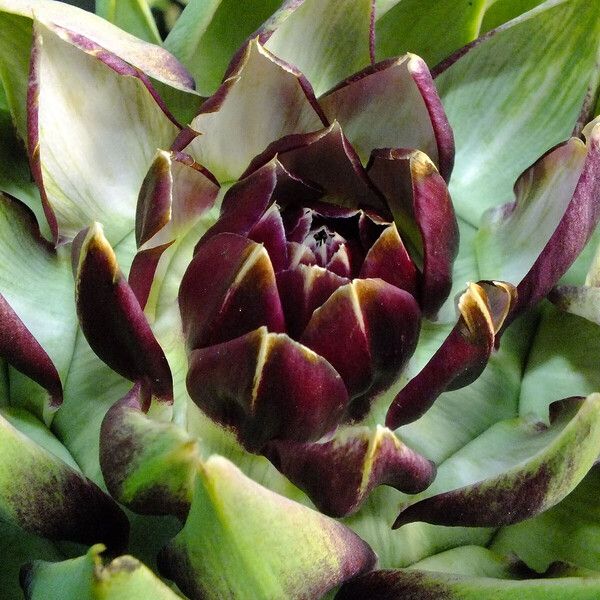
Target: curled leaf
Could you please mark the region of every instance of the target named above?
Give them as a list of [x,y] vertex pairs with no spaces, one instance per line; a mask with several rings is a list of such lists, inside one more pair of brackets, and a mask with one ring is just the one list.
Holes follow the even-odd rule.
[[442,392],[449,390],[455,390],[470,384],[482,373],[494,349],[497,334],[500,330],[515,300],[515,290],[512,285],[501,282],[483,282],[471,283],[466,291],[460,298],[458,304],[460,315],[457,323],[443,343],[423,369],[399,392],[391,404],[386,417],[387,426],[394,429],[417,419],[429,409]]
[[137,383],[129,393],[109,409],[102,423],[100,434],[100,463],[105,482],[112,496],[135,512],[146,514],[171,514],[184,518],[189,508],[198,459],[198,442],[174,424],[157,420],[144,413],[150,401],[142,385]]
[[76,306],[82,330],[94,352],[114,370],[131,381],[143,381],[157,398],[169,403],[173,400],[171,372],[163,351],[156,339],[133,291],[119,269],[114,252],[103,234],[102,227],[97,223],[78,234],[73,243],[73,264],[76,281]]
[[274,465],[302,490],[306,492],[321,512],[334,517],[343,517],[354,513],[360,508],[374,488],[380,485],[387,485],[406,493],[417,493],[423,491],[435,477],[435,465],[405,445],[388,429],[378,426],[374,429],[360,427],[340,431],[331,440],[319,443],[305,444],[290,442],[271,442],[264,452]]
[[459,233],[455,212],[445,182],[431,161],[423,152],[416,150],[374,150],[371,155],[367,169],[370,178],[385,196],[400,234],[405,237],[416,260],[421,266],[418,296],[425,315],[433,319],[450,292],[452,284],[452,267],[458,253]]
[[[578,256],[590,237],[600,217],[600,178],[598,174],[600,162],[600,117],[584,129],[588,144],[573,138],[551,150],[521,175],[515,185],[515,201],[489,212],[477,238],[477,254],[480,271],[485,275],[494,272],[494,276],[517,286],[518,300],[509,317],[509,323],[521,312],[537,303],[546,296]],[[510,253],[504,252],[504,248],[512,248]]]

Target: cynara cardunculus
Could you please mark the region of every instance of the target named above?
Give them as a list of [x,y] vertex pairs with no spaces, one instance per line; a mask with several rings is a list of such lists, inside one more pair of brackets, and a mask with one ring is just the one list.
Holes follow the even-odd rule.
[[190,1],[176,21],[166,2],[96,2],[99,16],[47,0],[0,0],[0,531],[2,599],[267,599],[537,598],[591,599],[600,596],[599,509],[600,397],[600,303],[596,226],[600,216],[600,120],[598,114],[600,8],[584,0],[466,2],[393,0]]

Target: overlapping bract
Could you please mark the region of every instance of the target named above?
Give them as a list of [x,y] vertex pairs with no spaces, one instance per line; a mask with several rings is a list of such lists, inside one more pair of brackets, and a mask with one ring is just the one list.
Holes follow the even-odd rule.
[[[458,247],[458,228],[446,184],[432,160],[420,150],[404,149],[415,142],[427,148],[449,178],[453,159],[452,135],[425,65],[418,58],[409,56],[368,68],[317,100],[302,76],[273,56],[256,40],[251,40],[216,95],[207,101],[191,126],[200,133],[185,150],[212,166],[219,151],[233,156],[223,177],[244,173],[224,196],[219,219],[199,241],[180,288],[179,301],[190,362],[187,383],[191,398],[213,419],[234,431],[245,448],[268,455],[320,504],[320,496],[341,494],[353,499],[327,512],[340,515],[357,509],[366,496],[353,482],[365,470],[364,455],[345,452],[353,473],[345,484],[310,485],[300,474],[311,470],[294,465],[285,443],[293,443],[298,457],[303,443],[330,438],[339,426],[364,419],[373,400],[397,380],[416,346],[422,313],[433,317],[450,291],[452,266]],[[389,431],[390,445],[375,446],[383,471],[369,486],[390,481],[402,490],[420,490],[429,484],[434,473],[430,463],[407,450]],[[268,102],[286,101],[280,124],[238,141],[232,116],[241,120],[251,108],[245,97],[258,73],[279,91],[273,96],[266,86],[258,92]],[[403,99],[407,106],[398,105],[394,133],[357,137],[358,153],[342,130],[364,131],[360,124],[385,97],[384,90]],[[314,456],[329,455],[330,443],[316,447]],[[249,152],[268,144],[254,159]],[[302,133],[320,124],[327,127]],[[362,165],[359,152],[369,159]]]
[[[278,155],[233,186],[224,198],[221,217],[200,241],[184,278],[179,296],[186,342],[191,352],[188,388],[193,399],[222,424],[235,427],[245,445],[260,450],[266,442],[277,439],[304,441],[321,438],[338,424],[362,417],[374,396],[396,380],[417,343],[421,311],[415,296],[426,293],[425,276],[420,274],[402,242],[385,196],[369,181],[358,160],[353,164],[343,149],[349,147],[337,125],[321,133],[281,140]],[[354,184],[340,191],[330,179],[354,170],[362,175],[362,190],[350,196]],[[445,206],[451,238],[447,261],[450,265],[456,243],[456,227],[451,207]],[[445,203],[450,203],[441,178],[437,182]],[[240,372],[231,377],[231,365],[238,365]],[[440,305],[444,296],[427,303]],[[371,207],[363,201],[362,193],[371,200]]]

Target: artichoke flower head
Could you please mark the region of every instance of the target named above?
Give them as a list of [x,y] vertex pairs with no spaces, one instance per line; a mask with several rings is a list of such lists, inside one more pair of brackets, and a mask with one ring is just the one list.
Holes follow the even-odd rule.
[[[3,598],[260,599],[487,597],[592,598],[600,594],[600,565],[583,531],[594,531],[600,512],[586,505],[597,491],[600,417],[600,377],[588,359],[600,342],[594,288],[597,259],[581,287],[600,210],[600,123],[593,119],[598,91],[599,9],[581,0],[549,0],[522,14],[512,1],[469,4],[319,0],[239,3],[190,1],[163,43],[146,2],[118,6],[97,2],[97,16],[54,1],[0,0],[0,313],[0,549],[13,548],[0,582]],[[576,530],[569,544],[552,542]]]

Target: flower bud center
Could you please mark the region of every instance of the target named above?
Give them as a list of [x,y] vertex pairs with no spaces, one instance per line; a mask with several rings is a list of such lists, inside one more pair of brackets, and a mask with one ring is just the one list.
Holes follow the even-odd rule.
[[346,244],[346,239],[342,236],[325,225],[314,227],[312,226],[304,240],[304,245],[308,247],[314,254],[317,264],[322,267],[326,267],[333,256],[342,245]]

